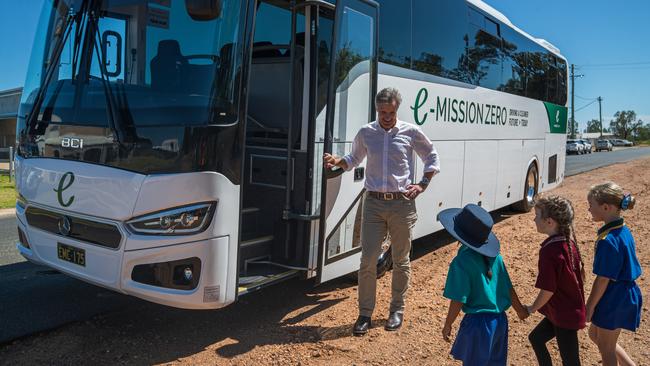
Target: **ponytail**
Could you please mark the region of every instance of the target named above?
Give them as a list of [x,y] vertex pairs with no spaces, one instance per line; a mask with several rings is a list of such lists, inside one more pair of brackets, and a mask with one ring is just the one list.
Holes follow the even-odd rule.
[[634,208],[636,200],[630,193],[625,193],[623,189],[618,185],[612,182],[608,182],[601,184],[592,186],[588,195],[600,204],[610,204],[622,210],[629,210]]
[[[579,271],[583,281],[585,280],[585,276],[584,263],[580,251],[573,224],[574,214],[574,210],[571,203],[568,199],[558,196],[551,196],[538,199],[534,207],[540,210],[543,218],[550,218],[558,224],[558,230],[560,235],[564,236],[568,246],[568,253],[571,269],[577,274]],[[575,247],[580,265],[576,269],[575,264],[573,247]]]

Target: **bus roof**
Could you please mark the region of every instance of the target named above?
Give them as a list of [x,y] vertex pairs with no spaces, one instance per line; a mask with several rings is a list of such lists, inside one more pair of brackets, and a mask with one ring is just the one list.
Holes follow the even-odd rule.
[[565,57],[561,55],[559,48],[558,48],[549,42],[545,40],[540,38],[536,38],[527,33],[516,26],[503,14],[481,0],[465,0],[469,3],[482,10],[488,14],[492,16],[503,23],[509,26],[515,30],[551,52],[555,54],[566,61]]

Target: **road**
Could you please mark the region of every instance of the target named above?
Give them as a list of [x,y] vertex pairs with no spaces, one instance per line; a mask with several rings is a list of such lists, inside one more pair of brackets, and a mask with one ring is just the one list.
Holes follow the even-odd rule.
[[86,320],[97,314],[117,310],[126,306],[143,301],[138,299],[93,286],[44,267],[27,262],[18,252],[15,247],[17,239],[16,219],[13,213],[9,214],[3,212],[0,216],[0,300],[0,344],[24,336],[49,329],[53,329],[70,322]]
[[[30,334],[56,328],[68,323],[87,320],[98,314],[114,312],[130,307],[143,307],[157,309],[158,305],[148,304],[139,299],[123,295],[91,285],[43,267],[25,261],[17,252],[14,244],[17,239],[15,216],[6,214],[0,214],[0,300],[0,344]],[[650,148],[632,148],[608,152],[594,153],[590,155],[568,156],[566,162],[566,175],[568,176],[618,162],[623,162],[650,155]],[[305,286],[303,283],[295,286]]]
[[650,147],[633,148],[615,148],[615,150],[610,152],[605,151],[599,152],[593,152],[592,154],[580,155],[570,155],[566,157],[565,176],[569,176],[592,170],[601,167],[616,163],[630,161],[642,157],[650,155]]

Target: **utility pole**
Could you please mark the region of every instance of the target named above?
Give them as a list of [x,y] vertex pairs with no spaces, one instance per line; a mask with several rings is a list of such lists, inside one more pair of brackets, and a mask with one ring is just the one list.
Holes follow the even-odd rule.
[[602,97],[599,96],[598,99],[599,105],[600,131],[600,137],[602,140],[603,133],[602,116],[602,104],[601,106],[602,101]]
[[571,102],[571,129],[570,138],[574,139],[575,137],[575,102],[574,104],[575,98],[575,81],[574,64],[571,64]]
[[571,131],[570,138],[574,139],[575,137],[575,102],[574,104],[575,98],[575,78],[585,76],[583,75],[575,75],[575,65],[571,63],[571,75],[570,73],[571,81]]

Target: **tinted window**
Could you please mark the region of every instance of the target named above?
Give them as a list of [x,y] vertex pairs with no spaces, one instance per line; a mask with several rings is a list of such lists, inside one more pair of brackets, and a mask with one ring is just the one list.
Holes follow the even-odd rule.
[[503,45],[502,43],[503,55],[503,68],[502,81],[499,90],[518,95],[525,96],[526,78],[526,54],[524,45],[530,41],[525,37],[508,27],[502,27]]
[[542,100],[546,100],[546,81],[545,72],[546,74],[547,51],[542,47],[531,42],[530,47],[527,52],[527,73],[526,96],[535,99]]
[[404,67],[411,67],[411,0],[386,0],[381,2],[379,21],[379,47],[378,54],[380,62],[391,64]]
[[567,65],[564,60],[558,59],[558,95],[557,104],[561,105],[565,105],[567,101]]
[[[256,27],[254,37],[254,52],[256,48],[261,49],[257,54],[266,53],[267,58],[274,49],[267,46],[273,45],[286,47],[290,45],[291,39],[291,13],[288,8],[282,8],[265,2],[261,2],[257,12],[255,25]],[[296,20],[296,44],[300,46],[304,46],[304,32],[305,20],[304,15],[298,14]],[[286,53],[288,49],[276,47],[275,50],[282,54]]]
[[546,101],[557,104],[558,96],[558,69],[556,63],[556,57],[549,53],[546,56],[546,74],[545,72],[546,80]]
[[502,66],[501,39],[498,35],[498,27],[493,20],[488,18],[473,8],[469,8],[469,44],[466,67],[467,77],[467,81],[473,84],[492,89],[498,89],[502,82]]
[[437,1],[427,0],[412,0],[413,23],[412,46],[413,69],[432,74],[459,80],[464,80],[464,74],[462,66],[465,56],[465,50],[467,38],[467,7],[465,1],[455,1],[441,0]]

